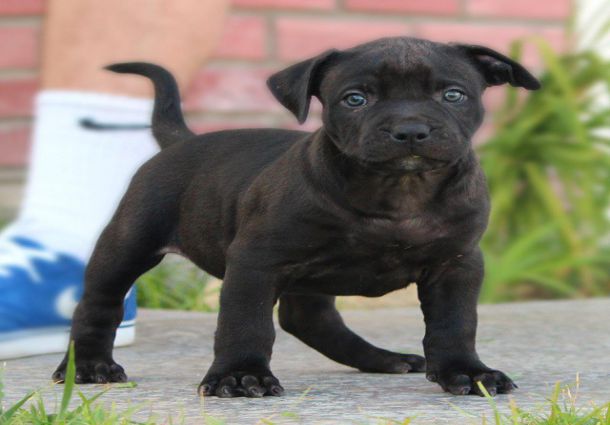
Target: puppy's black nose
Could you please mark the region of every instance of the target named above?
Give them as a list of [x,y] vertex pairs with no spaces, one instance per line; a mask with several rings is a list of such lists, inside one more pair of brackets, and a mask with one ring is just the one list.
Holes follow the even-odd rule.
[[400,142],[421,142],[425,141],[429,138],[431,130],[429,126],[425,124],[419,123],[409,123],[398,125],[393,127],[390,132],[391,136],[395,141]]

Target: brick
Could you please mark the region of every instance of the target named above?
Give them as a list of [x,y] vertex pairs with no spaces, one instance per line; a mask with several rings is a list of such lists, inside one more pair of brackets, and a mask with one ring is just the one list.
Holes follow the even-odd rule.
[[43,14],[45,5],[45,0],[0,0],[0,15],[6,16],[29,15],[34,15]]
[[269,69],[236,67],[225,67],[221,68],[210,68],[204,69],[198,73],[186,94],[184,104],[186,111],[229,111],[233,112],[248,111],[262,111],[279,110],[281,107],[273,97],[266,86],[266,79],[273,71]]
[[28,159],[30,135],[30,128],[26,126],[20,126],[22,127],[0,129],[0,166],[21,166],[26,164]]
[[571,7],[570,0],[539,0],[535,1],[529,0],[468,0],[467,7],[467,12],[472,15],[476,16],[493,17],[511,17],[528,18],[549,19],[562,20],[568,18],[571,12]]
[[11,117],[24,117],[31,116],[33,108],[33,102],[38,86],[37,81],[33,79],[21,79],[19,80],[0,80],[0,118]]
[[277,42],[279,59],[286,61],[293,61],[310,57],[330,48],[345,48],[378,38],[389,36],[409,35],[409,26],[399,23],[356,21],[342,21],[323,19],[310,19],[280,18],[277,22]]
[[266,47],[266,25],[264,19],[260,17],[246,16],[231,16],[228,20],[225,26],[223,35],[220,40],[219,45],[215,53],[215,57],[219,58],[240,59],[247,59],[256,60],[265,58],[267,56]]
[[335,0],[233,0],[231,4],[235,7],[254,8],[266,8],[289,9],[312,9],[325,10],[334,9],[335,5]]
[[345,4],[348,10],[382,12],[394,12],[415,13],[439,15],[449,15],[458,14],[460,10],[459,0],[347,0]]
[[[482,24],[433,23],[429,24],[420,24],[415,27],[415,34],[420,37],[443,42],[460,42],[484,45],[496,49],[502,53],[508,53],[511,43],[516,39],[533,36],[541,37],[549,42],[556,51],[562,51],[565,46],[565,34],[561,27],[520,26],[516,25]],[[541,63],[535,44],[526,41],[522,61],[526,66],[539,67]]]
[[10,27],[0,27],[0,53],[0,69],[13,68],[29,69],[37,67],[38,62],[39,36],[39,28],[28,26],[12,26]]

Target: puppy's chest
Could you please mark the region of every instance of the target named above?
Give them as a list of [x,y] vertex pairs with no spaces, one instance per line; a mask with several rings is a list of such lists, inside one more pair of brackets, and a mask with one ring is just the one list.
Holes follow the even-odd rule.
[[299,267],[301,275],[295,282],[295,287],[338,295],[353,295],[378,296],[406,286],[410,283],[418,280],[425,268],[439,258],[459,250],[459,243],[453,227],[444,220],[434,215],[415,217],[398,221],[378,219],[367,219],[345,227],[341,231],[317,245],[311,252],[309,256]]

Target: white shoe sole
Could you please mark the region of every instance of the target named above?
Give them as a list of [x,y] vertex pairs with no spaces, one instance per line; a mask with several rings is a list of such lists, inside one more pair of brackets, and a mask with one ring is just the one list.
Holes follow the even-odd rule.
[[[66,351],[69,343],[69,327],[40,329],[16,332],[5,335],[0,334],[0,360],[4,360],[54,353],[62,353]],[[135,339],[135,320],[127,322],[123,322],[117,330],[114,344],[115,348],[129,345],[133,343]]]

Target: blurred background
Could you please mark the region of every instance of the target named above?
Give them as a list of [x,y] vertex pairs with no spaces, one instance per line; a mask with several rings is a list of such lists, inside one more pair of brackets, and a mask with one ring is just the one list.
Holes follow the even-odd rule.
[[[518,58],[541,78],[543,90],[528,94],[504,88],[492,88],[486,93],[487,119],[475,142],[489,180],[493,207],[490,227],[482,243],[486,258],[487,276],[482,295],[484,303],[539,298],[602,296],[610,293],[610,259],[608,209],[610,202],[610,108],[606,99],[610,82],[610,60],[604,54],[610,45],[610,6],[606,1],[526,0],[233,0],[222,37],[211,60],[202,65],[194,82],[182,96],[190,126],[198,132],[241,127],[298,127],[293,117],[272,98],[264,82],[271,72],[332,47],[343,48],[384,36],[408,35],[440,41],[458,41],[486,45]],[[38,85],[41,27],[45,6],[45,0],[0,0],[0,227],[15,215],[20,202],[28,159],[33,102]],[[215,310],[218,284],[182,260],[171,258],[139,280],[139,303],[145,307]],[[401,305],[417,302],[411,289],[377,300],[341,300],[342,307]],[[303,128],[314,129],[319,126],[319,107]]]

